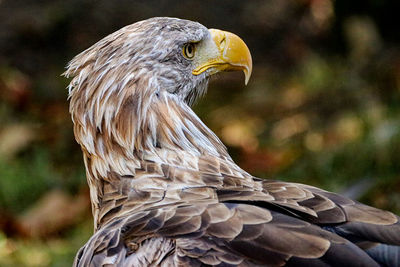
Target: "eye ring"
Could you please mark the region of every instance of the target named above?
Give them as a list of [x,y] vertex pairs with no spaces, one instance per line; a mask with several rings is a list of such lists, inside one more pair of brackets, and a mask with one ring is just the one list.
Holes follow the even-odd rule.
[[188,43],[184,45],[182,51],[184,57],[188,59],[192,59],[194,57],[195,53],[195,44],[193,43]]

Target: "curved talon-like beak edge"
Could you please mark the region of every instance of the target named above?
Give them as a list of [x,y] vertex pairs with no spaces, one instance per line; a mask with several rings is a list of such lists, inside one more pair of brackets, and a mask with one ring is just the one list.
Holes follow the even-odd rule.
[[234,34],[229,32],[215,29],[209,29],[210,34],[218,49],[219,53],[217,57],[210,58],[191,72],[195,75],[198,75],[208,69],[213,68],[214,73],[222,71],[229,71],[242,70],[245,75],[245,84],[247,85],[251,75],[252,69],[252,60],[250,52],[247,46],[241,38]]

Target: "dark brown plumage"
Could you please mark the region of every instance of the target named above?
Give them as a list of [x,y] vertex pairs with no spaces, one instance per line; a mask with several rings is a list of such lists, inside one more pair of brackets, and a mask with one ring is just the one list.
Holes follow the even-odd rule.
[[307,185],[255,178],[240,168],[233,162],[221,141],[201,121],[189,107],[206,90],[209,77],[216,72],[228,70],[244,70],[247,82],[251,72],[251,57],[245,44],[233,34],[216,30],[209,30],[197,23],[173,18],[154,18],[130,25],[108,36],[74,58],[69,65],[65,75],[73,77],[70,87],[71,110],[75,136],[83,151],[94,216],[95,233],[78,254],[75,261],[75,266],[363,266],[398,266],[400,238],[399,217],[389,212],[369,207],[336,194]]

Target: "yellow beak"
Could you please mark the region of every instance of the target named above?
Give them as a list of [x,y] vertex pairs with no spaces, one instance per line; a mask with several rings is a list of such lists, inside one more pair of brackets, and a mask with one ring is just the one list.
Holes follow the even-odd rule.
[[247,46],[241,38],[236,35],[232,33],[215,29],[209,29],[212,38],[216,45],[219,52],[217,57],[213,57],[208,59],[203,63],[191,72],[195,75],[198,75],[208,69],[213,68],[214,72],[225,71],[229,71],[242,70],[245,75],[245,84],[247,85],[251,75],[252,69],[252,60],[250,52]]

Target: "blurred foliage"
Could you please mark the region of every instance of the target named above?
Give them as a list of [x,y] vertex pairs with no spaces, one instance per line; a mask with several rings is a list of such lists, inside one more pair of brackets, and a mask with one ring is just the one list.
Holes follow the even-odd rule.
[[106,35],[128,24],[153,16],[172,16],[198,21],[207,26],[233,31],[244,39],[252,52],[254,64],[253,78],[245,89],[239,73],[219,75],[212,83],[206,97],[195,106],[196,112],[223,140],[240,166],[257,176],[307,183],[342,193],[372,205],[400,213],[400,38],[397,21],[398,1],[288,0],[155,1],[57,0],[0,0],[0,266],[70,266],[77,250],[91,235],[92,224],[83,164],[79,147],[74,141],[68,108],[66,87],[69,81],[60,76],[68,60]]

